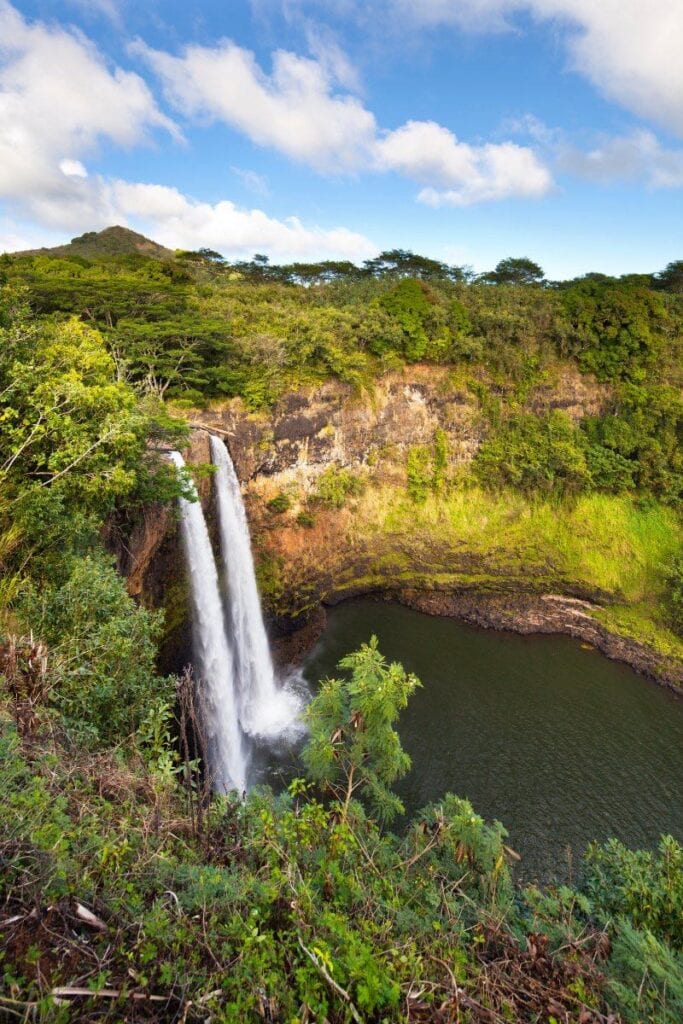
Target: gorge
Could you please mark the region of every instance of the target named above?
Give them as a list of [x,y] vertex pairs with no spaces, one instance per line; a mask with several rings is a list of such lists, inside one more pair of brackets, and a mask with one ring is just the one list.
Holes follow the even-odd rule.
[[[400,250],[364,264],[304,268],[221,262],[212,252],[146,254],[118,228],[62,250],[7,256],[0,265],[0,450],[0,838],[4,1001],[24,1019],[130,1020],[425,1021],[679,1021],[683,1016],[680,961],[683,860],[680,787],[683,578],[681,551],[680,352],[683,310],[674,275],[525,283],[477,278]],[[189,663],[206,706],[206,748],[188,726]],[[298,688],[292,665],[307,676],[306,735],[291,742]]]
[[[634,629],[634,615],[651,588],[644,562],[652,557],[638,539],[648,531],[662,542],[660,560],[667,559],[667,512],[630,510],[618,498],[580,497],[558,517],[552,502],[527,502],[510,493],[495,501],[475,487],[415,504],[406,493],[406,461],[417,448],[429,463],[435,436],[442,429],[448,446],[447,473],[453,477],[466,473],[486,431],[478,400],[443,369],[416,366],[404,374],[390,374],[367,396],[331,382],[320,388],[288,395],[268,413],[248,411],[239,399],[192,414],[191,462],[210,462],[209,432],[227,440],[243,485],[264,606],[276,630],[281,658],[297,661],[296,648],[310,644],[321,624],[322,607],[361,594],[380,593],[429,613],[462,618],[480,626],[518,630],[525,633],[564,632],[597,646],[608,656],[627,661],[639,671],[673,687],[683,684],[683,661],[665,637]],[[177,669],[188,641],[186,585],[178,572],[172,516],[154,509],[138,524],[120,561],[131,593],[166,610],[168,626],[161,663]],[[530,402],[538,412],[558,410],[573,418],[597,414],[608,399],[604,387],[564,368],[532,391]],[[199,486],[209,518],[214,517],[210,487]]]
[[[325,675],[333,675],[339,658],[377,632],[384,653],[415,669],[427,691],[411,702],[411,712],[401,719],[400,729],[415,766],[399,790],[410,814],[451,789],[463,793],[491,818],[504,818],[523,861],[519,870],[523,878],[566,877],[588,841],[613,835],[634,846],[652,845],[661,829],[683,835],[683,820],[667,765],[669,751],[683,745],[683,711],[675,697],[645,688],[626,667],[612,667],[566,639],[528,637],[526,644],[503,632],[491,636],[447,621],[443,613],[457,615],[465,607],[463,595],[430,589],[393,592],[390,585],[378,595],[433,613],[427,616],[384,603],[351,600],[328,613],[329,623],[304,662],[312,690]],[[195,677],[206,699],[210,762],[219,792],[269,778],[269,744],[289,732],[284,758],[271,762],[275,771],[295,772],[295,724],[301,705],[291,688],[278,685],[261,609],[241,488],[225,442],[212,433],[206,437],[213,472],[206,513],[216,522],[218,574],[201,504],[181,501],[181,527],[189,571]],[[548,618],[539,624],[527,610],[530,632],[552,628],[552,614],[588,616],[589,602],[566,596],[549,601]],[[469,592],[472,620],[493,608],[517,608],[519,629],[523,604],[513,592],[496,597]],[[618,729],[611,726],[614,707],[620,708]],[[256,744],[257,766],[247,766]],[[227,614],[214,613],[223,598]],[[570,632],[558,617],[559,632]]]

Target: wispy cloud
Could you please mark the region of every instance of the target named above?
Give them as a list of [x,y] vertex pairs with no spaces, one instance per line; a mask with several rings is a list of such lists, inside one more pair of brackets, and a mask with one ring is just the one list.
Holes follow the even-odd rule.
[[541,21],[553,21],[561,27],[571,67],[591,81],[603,95],[640,116],[648,118],[683,136],[683,17],[680,0],[419,0],[386,0],[398,19],[407,26],[430,28],[452,26],[471,32],[501,31],[519,28],[514,16],[524,12]]
[[264,176],[252,170],[232,166],[231,170],[240,180],[247,189],[254,194],[265,198],[271,194],[267,178]]
[[589,133],[583,132],[580,142],[560,128],[548,126],[531,114],[505,123],[505,130],[513,134],[533,139],[543,152],[546,162],[555,168],[557,172],[605,184],[634,181],[651,189],[683,187],[683,148],[666,147],[650,129],[638,128],[621,134]]

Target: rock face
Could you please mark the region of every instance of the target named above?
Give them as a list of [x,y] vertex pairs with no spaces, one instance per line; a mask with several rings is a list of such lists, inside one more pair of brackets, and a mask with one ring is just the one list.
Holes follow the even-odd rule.
[[[562,574],[544,560],[473,548],[447,523],[434,522],[429,529],[411,529],[405,518],[394,527],[385,514],[385,504],[405,492],[407,456],[416,446],[429,455],[437,430],[446,432],[450,475],[471,461],[487,432],[487,421],[472,390],[443,368],[414,366],[404,373],[391,373],[380,379],[371,393],[355,394],[349,386],[333,382],[285,396],[268,413],[249,412],[239,399],[199,413],[192,420],[192,445],[184,456],[189,464],[209,462],[209,432],[224,438],[243,486],[264,603],[275,633],[290,635],[282,651],[296,653],[321,630],[321,606],[362,594],[383,594],[433,614],[454,615],[483,626],[530,632],[560,632],[573,634],[663,682],[683,684],[683,664],[666,663],[647,647],[614,635],[591,616],[592,603],[614,599]],[[151,507],[134,529],[125,550],[119,550],[119,566],[128,578],[129,591],[149,605],[165,607],[167,628],[161,659],[164,670],[178,670],[189,657],[190,643],[186,579],[174,512]],[[575,420],[603,411],[609,392],[590,378],[564,370],[556,380],[542,382],[526,399],[526,407],[538,412],[562,409]],[[322,475],[332,467],[368,484],[366,498],[337,507],[312,503]],[[203,477],[198,486],[211,529],[213,517],[210,478]],[[286,514],[279,514],[269,502],[284,499]]]
[[[303,484],[310,482],[331,463],[344,467],[373,464],[378,459],[389,463],[401,457],[411,446],[431,444],[437,428],[447,431],[451,463],[455,465],[470,462],[487,432],[479,401],[468,387],[445,368],[415,365],[404,373],[391,373],[378,380],[372,393],[355,394],[349,386],[330,381],[317,388],[286,395],[266,414],[248,412],[239,400],[197,415],[192,422],[225,437],[241,481],[262,483],[268,478],[278,487],[292,478]],[[534,413],[560,409],[576,420],[602,412],[608,397],[607,389],[584,375],[564,370],[562,376],[537,386],[528,401]]]

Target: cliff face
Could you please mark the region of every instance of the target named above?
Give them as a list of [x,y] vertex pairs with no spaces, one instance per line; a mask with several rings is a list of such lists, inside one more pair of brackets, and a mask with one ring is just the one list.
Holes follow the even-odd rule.
[[[288,395],[267,414],[247,412],[239,400],[197,415],[193,421],[199,434],[204,429],[224,437],[243,483],[255,549],[261,569],[261,588],[268,611],[282,619],[305,616],[322,601],[332,602],[370,590],[403,586],[514,589],[523,580],[534,589],[543,589],[556,574],[540,560],[530,564],[504,564],[471,547],[463,536],[441,524],[411,529],[412,511],[387,519],[388,505],[405,499],[407,458],[415,447],[428,462],[437,431],[445,432],[449,475],[470,462],[486,435],[487,422],[476,396],[445,369],[415,365],[403,374],[391,373],[380,380],[371,394],[354,394],[350,388],[331,381],[316,389]],[[527,399],[527,406],[535,411],[563,410],[574,419],[601,412],[608,398],[605,388],[576,372],[565,371],[556,380],[539,385]],[[351,475],[365,494],[339,502],[340,507],[316,500],[320,479],[333,468]],[[268,503],[284,495],[289,508],[282,514],[273,513]],[[575,581],[574,593],[585,594]]]
[[[285,396],[270,412],[250,413],[238,399],[194,415],[192,448],[184,454],[189,463],[209,462],[208,433],[215,433],[225,439],[243,485],[264,604],[273,625],[283,633],[304,627],[314,630],[322,604],[369,592],[393,595],[425,610],[463,616],[480,624],[534,631],[565,631],[582,637],[653,675],[667,676],[655,658],[618,647],[574,600],[613,601],[618,595],[600,590],[552,557],[534,536],[534,524],[524,522],[525,510],[483,506],[465,489],[452,500],[418,508],[409,501],[406,488],[408,455],[417,448],[424,463],[429,463],[437,431],[446,432],[447,474],[454,476],[473,458],[488,429],[478,399],[446,370],[418,366],[382,377],[371,394],[356,394],[347,386],[333,382]],[[166,608],[167,638],[161,655],[164,668],[177,670],[189,653],[188,595],[175,515],[162,509],[149,509],[120,558],[120,567],[128,576],[130,592],[149,604]],[[574,420],[604,410],[609,392],[590,378],[564,370],[556,379],[537,386],[524,400],[536,412],[562,408]],[[348,492],[320,500],[320,482],[333,473],[353,482]],[[198,485],[211,527],[213,516],[210,479]],[[517,514],[521,522],[512,544],[498,539]],[[571,601],[557,604],[557,594]]]
[[[398,462],[411,446],[430,444],[438,427],[446,431],[449,441],[449,452],[452,465],[470,462],[485,435],[485,422],[477,397],[447,369],[417,365],[402,373],[391,373],[380,379],[371,393],[355,394],[349,386],[333,382],[285,396],[268,414],[248,413],[239,399],[195,416],[192,422],[224,436],[242,482],[253,482],[260,493],[277,490],[291,481],[306,487],[331,463],[342,467],[375,466],[380,457],[385,465]],[[575,419],[601,412],[608,398],[607,389],[586,376],[565,369],[555,380],[537,386],[527,400],[527,407],[536,412],[562,409]]]

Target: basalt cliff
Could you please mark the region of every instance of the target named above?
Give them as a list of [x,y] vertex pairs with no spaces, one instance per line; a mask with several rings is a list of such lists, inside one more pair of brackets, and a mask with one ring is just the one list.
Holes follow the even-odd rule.
[[[483,627],[571,634],[667,685],[683,686],[683,659],[614,628],[601,612],[628,599],[617,589],[601,586],[570,557],[563,555],[562,543],[547,544],[553,510],[535,510],[513,500],[482,502],[481,490],[466,483],[450,489],[451,497],[414,502],[409,494],[409,462],[431,464],[436,436],[444,438],[446,479],[467,481],[467,469],[488,431],[480,398],[445,370],[413,365],[409,370],[387,374],[367,393],[333,381],[286,395],[269,411],[252,412],[238,399],[191,414],[192,443],[185,457],[194,464],[209,462],[208,437],[211,432],[225,439],[243,487],[264,604],[282,660],[294,659],[322,627],[325,606],[363,594],[399,601],[431,614],[456,616]],[[187,591],[174,511],[150,506],[117,550],[120,570],[127,576],[130,593],[148,605],[166,609],[166,631],[161,663],[177,670],[189,653]],[[563,368],[524,397],[525,407],[539,413],[559,408],[575,420],[605,411],[609,391],[590,377]],[[198,486],[211,521],[211,483],[205,476]],[[581,533],[581,506],[566,531]]]

